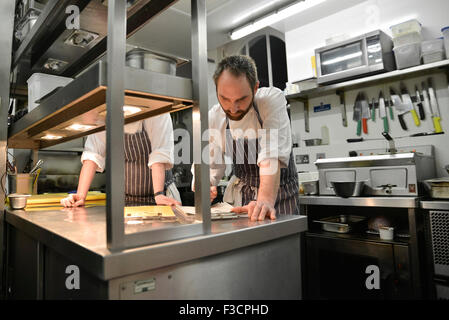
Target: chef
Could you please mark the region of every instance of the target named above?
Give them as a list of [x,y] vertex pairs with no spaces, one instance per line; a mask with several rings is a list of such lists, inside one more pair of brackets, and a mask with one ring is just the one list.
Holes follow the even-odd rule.
[[[171,170],[174,160],[173,128],[171,118],[169,114],[162,115],[153,117],[125,125],[124,129],[125,173],[125,202],[129,205],[180,205],[181,201],[179,193],[174,183],[174,179]],[[88,135],[81,159],[82,165],[77,192],[60,201],[64,207],[75,207],[84,205],[89,188],[96,172],[103,172],[105,168],[106,148],[106,131]]]
[[225,58],[218,64],[214,77],[219,104],[213,106],[209,112],[210,139],[210,165],[211,199],[217,196],[217,186],[225,172],[227,159],[232,159],[233,175],[226,189],[223,200],[235,206],[233,211],[239,213],[248,213],[248,217],[253,221],[269,218],[275,220],[277,215],[292,214],[299,214],[299,187],[295,164],[293,160],[291,131],[289,118],[287,113],[286,100],[282,91],[273,87],[259,88],[259,84],[255,62],[248,56],[239,55]]

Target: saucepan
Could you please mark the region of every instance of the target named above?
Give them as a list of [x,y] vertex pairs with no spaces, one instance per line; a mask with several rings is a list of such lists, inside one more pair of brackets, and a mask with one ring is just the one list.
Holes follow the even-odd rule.
[[352,197],[357,197],[361,195],[365,185],[366,181],[349,182],[345,181],[331,181],[332,188],[337,196],[345,198]]

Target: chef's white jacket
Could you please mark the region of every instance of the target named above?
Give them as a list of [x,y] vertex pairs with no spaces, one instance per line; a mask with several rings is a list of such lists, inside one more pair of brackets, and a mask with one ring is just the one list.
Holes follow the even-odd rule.
[[[249,138],[247,139],[261,138],[258,152],[257,165],[261,162],[268,159],[275,161],[279,160],[281,164],[281,169],[288,166],[292,145],[291,128],[286,106],[287,104],[283,91],[274,87],[267,88],[259,88],[256,93],[254,101],[258,108],[263,125],[261,128],[256,112],[253,107],[240,121],[229,120],[229,125],[232,137],[235,139],[240,138]],[[226,163],[230,163],[231,159],[224,159],[225,145],[226,115],[219,104],[215,104],[209,111],[209,122],[210,134],[209,138],[210,148],[210,181],[212,186],[217,186],[224,174],[226,169]],[[277,138],[273,141],[276,143],[269,143],[271,140],[268,133],[266,137],[263,131],[258,131],[258,129],[277,129]],[[214,130],[218,130],[216,135]]]
[[[143,127],[144,126],[150,140],[152,150],[149,156],[148,166],[151,167],[155,163],[164,163],[167,170],[172,168],[174,163],[174,148],[173,127],[170,115],[168,113],[125,125],[124,130],[125,133],[132,134],[142,131]],[[84,147],[84,151],[81,158],[81,162],[88,160],[94,161],[97,165],[97,172],[103,172],[105,168],[106,148],[106,132],[102,131],[88,136]]]

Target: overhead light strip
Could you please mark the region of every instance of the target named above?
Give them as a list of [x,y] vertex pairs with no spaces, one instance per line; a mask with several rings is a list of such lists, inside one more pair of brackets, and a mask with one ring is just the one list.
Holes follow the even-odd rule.
[[296,14],[304,11],[320,4],[328,0],[302,0],[294,4],[278,10],[275,12],[253,22],[240,28],[233,30],[230,34],[231,40],[236,40],[246,36],[257,31],[287,18]]

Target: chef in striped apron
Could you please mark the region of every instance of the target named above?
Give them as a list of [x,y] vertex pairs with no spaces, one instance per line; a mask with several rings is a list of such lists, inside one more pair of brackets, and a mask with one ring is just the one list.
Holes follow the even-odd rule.
[[[171,118],[169,114],[162,115],[153,117],[125,125],[124,143],[125,161],[124,167],[125,173],[125,201],[127,206],[138,205],[181,205],[180,195],[176,187],[171,170],[174,160],[173,128]],[[96,172],[103,172],[105,168],[106,148],[106,133],[102,131],[88,136],[81,159],[82,165],[77,193],[61,200],[61,204],[67,207],[74,207],[84,205],[88,190]]]
[[277,215],[294,214],[299,214],[299,187],[295,164],[293,160],[291,130],[284,94],[281,90],[273,87],[267,88],[259,88],[256,65],[250,57],[238,55],[225,58],[218,64],[214,77],[219,104],[212,107],[209,112],[211,169],[211,200],[218,194],[216,187],[225,172],[227,159],[232,159],[233,175],[226,189],[223,200],[235,206],[234,211],[240,213],[247,212],[252,221],[268,218],[275,219]]

